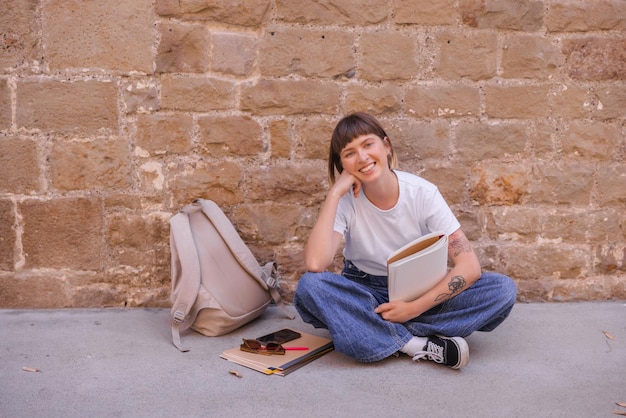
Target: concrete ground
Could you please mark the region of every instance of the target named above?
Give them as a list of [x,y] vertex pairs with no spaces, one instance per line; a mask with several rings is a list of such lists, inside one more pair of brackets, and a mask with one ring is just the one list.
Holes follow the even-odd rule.
[[[613,411],[626,411],[615,402],[626,402],[626,302],[585,303],[517,304],[509,318],[493,333],[476,333],[468,338],[471,354],[470,364],[459,372],[427,361],[416,363],[406,356],[394,357],[372,364],[359,364],[335,350],[285,377],[265,375],[221,359],[219,355],[223,350],[237,346],[243,337],[255,337],[286,326],[319,335],[326,335],[325,330],[315,330],[298,318],[292,321],[282,318],[277,308],[270,308],[261,318],[226,336],[210,338],[188,331],[182,338],[192,350],[182,354],[171,343],[168,309],[45,310],[0,310],[0,417],[241,417],[252,418],[289,416],[318,417],[611,417]],[[241,378],[228,373],[237,369]]]

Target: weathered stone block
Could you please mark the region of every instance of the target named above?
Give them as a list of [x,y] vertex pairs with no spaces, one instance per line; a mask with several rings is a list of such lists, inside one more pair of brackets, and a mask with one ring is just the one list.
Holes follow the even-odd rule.
[[400,169],[411,172],[419,175],[437,186],[449,205],[459,205],[466,201],[466,190],[465,180],[468,175],[468,169],[465,165],[454,164],[449,166],[445,166],[437,164],[431,166],[427,166],[423,171],[411,169],[402,161],[400,161]]
[[405,98],[405,105],[409,114],[416,117],[429,117],[433,118],[442,117],[448,118],[451,117],[478,116],[480,112],[480,96],[478,88],[461,85],[448,85],[446,86],[417,86],[408,89]]
[[31,199],[22,201],[18,205],[18,213],[22,214],[23,224],[22,243],[25,260],[25,268],[47,268],[85,270],[100,270],[102,263],[101,258],[103,249],[101,240],[103,219],[102,203],[99,199],[89,198],[72,197],[49,200],[39,200]]
[[537,31],[542,27],[544,15],[544,2],[531,0],[461,0],[458,6],[462,16],[463,23],[472,27],[483,29],[489,28],[504,29],[524,31]]
[[214,158],[220,158],[228,155],[233,156],[257,156],[267,148],[263,140],[261,127],[257,121],[248,116],[230,116],[226,117],[208,116],[198,117],[199,137],[199,148],[202,154]]
[[17,255],[16,246],[17,236],[15,210],[12,202],[7,199],[0,199],[0,271],[14,271]]
[[6,69],[10,67],[17,68],[31,64],[37,65],[32,61],[40,60],[40,44],[38,41],[38,34],[37,9],[40,3],[40,0],[5,0],[3,3],[3,12],[0,17],[0,66],[0,70]]
[[595,159],[608,161],[618,159],[619,155],[620,144],[623,140],[620,130],[621,128],[615,125],[601,122],[589,122],[575,121],[570,124],[561,141],[562,151],[572,157],[583,158],[586,160]]
[[122,99],[127,113],[142,112],[149,112],[158,110],[160,107],[158,84],[155,80],[150,78],[134,79],[131,78],[122,80],[121,84],[122,90]]
[[455,153],[454,158],[461,161],[481,161],[487,159],[499,159],[506,158],[520,154],[524,152],[528,137],[526,130],[526,126],[520,123],[500,123],[496,122],[487,124],[481,123],[472,123],[460,122],[456,129]]
[[117,213],[107,218],[107,240],[109,245],[126,249],[148,249],[168,241],[169,237],[169,229],[167,216],[157,213],[151,213],[144,216],[126,213]]
[[66,295],[66,284],[64,278],[48,273],[42,273],[27,271],[27,272],[0,274],[0,307],[4,309],[39,309],[62,308],[71,306]]
[[520,280],[541,280],[549,283],[550,279],[560,280],[569,279],[580,279],[590,272],[592,262],[589,247],[584,245],[578,246],[560,243],[552,244],[548,243],[539,245],[535,243],[526,245],[517,243],[513,245],[506,246],[506,250],[500,251],[500,260],[504,269],[510,276]]
[[486,32],[472,33],[445,31],[436,37],[436,44],[438,48],[434,70],[437,75],[445,79],[454,80],[465,78],[475,81],[489,79],[496,76],[498,47],[497,46],[497,34]]
[[271,9],[271,0],[239,0],[235,3],[231,0],[156,0],[154,8],[157,14],[163,16],[180,18],[186,20],[198,20],[219,22],[229,24],[245,26],[257,26],[266,20]]
[[118,1],[113,8],[109,2],[70,2],[62,0],[52,0],[42,3],[43,29],[43,39],[46,49],[46,58],[52,69],[79,68],[101,68],[125,72],[137,71],[150,74],[153,70],[152,46],[154,42],[152,0],[140,0]]
[[289,123],[284,120],[280,120],[276,121],[271,121],[269,127],[271,147],[271,154],[272,158],[290,158],[291,152],[291,144],[289,127]]
[[245,242],[254,242],[263,244],[276,245],[293,240],[296,235],[296,231],[298,227],[301,216],[301,210],[298,206],[287,204],[274,204],[270,205],[264,204],[253,204],[240,207],[233,213],[233,222],[237,230]]
[[259,70],[264,77],[281,77],[293,74],[315,78],[333,78],[345,75],[354,70],[356,63],[353,46],[354,40],[353,34],[335,30],[322,30],[284,29],[277,27],[270,27],[265,32],[259,43]]
[[450,153],[450,147],[451,143],[449,125],[444,121],[420,121],[409,119],[408,120],[392,121],[388,123],[382,122],[388,135],[396,153],[399,161],[403,163],[408,163],[413,160],[436,159],[446,158]]
[[388,3],[386,0],[371,0],[363,2],[356,2],[352,0],[336,0],[320,2],[296,2],[289,0],[276,0],[276,12],[278,20],[283,21],[302,24],[363,26],[377,24],[386,20],[389,16]]
[[563,53],[566,57],[566,62],[569,76],[576,80],[588,81],[615,80],[626,80],[626,39],[620,38],[614,38],[586,37],[584,38],[565,39],[563,42]]
[[522,163],[516,163],[497,161],[478,163],[474,164],[471,171],[470,188],[470,196],[473,201],[480,205],[515,205],[525,203],[530,192],[530,182],[528,176],[528,167]]
[[626,199],[626,167],[622,161],[618,163],[601,165],[598,170],[597,179],[597,194],[598,204],[603,206],[608,205],[617,206],[623,210]]
[[597,118],[604,120],[610,120],[624,117],[624,109],[626,109],[626,86],[622,83],[618,83],[614,84],[604,84],[600,86],[595,90],[596,100],[595,107],[593,110],[593,115]]
[[532,193],[528,202],[556,205],[589,205],[594,182],[593,177],[594,169],[591,164],[584,164],[576,161],[569,160],[561,162],[542,164],[534,167]]
[[542,213],[538,212],[536,209],[519,205],[514,205],[510,206],[495,206],[486,208],[487,232],[491,238],[498,241],[525,242],[535,242],[537,238],[542,232]]
[[592,2],[584,0],[558,0],[551,3],[547,11],[545,22],[547,28],[549,32],[586,32],[602,30],[622,30],[626,29],[626,4],[621,0],[596,0]]
[[459,12],[456,6],[456,1],[452,0],[442,0],[434,2],[430,0],[394,0],[393,4],[394,8],[394,21],[399,24],[436,25],[453,25],[459,17]]
[[204,73],[208,68],[209,64],[210,34],[208,28],[202,25],[194,25],[170,23],[160,24],[157,28],[161,36],[161,39],[157,50],[156,63],[156,72],[173,72]]
[[161,79],[162,90],[161,97],[161,104],[162,108],[167,109],[203,112],[215,110],[224,110],[232,108],[235,104],[236,85],[233,82],[220,79],[205,77],[193,77],[177,75],[165,76]]
[[363,111],[375,115],[380,115],[397,112],[402,108],[403,90],[395,84],[385,83],[379,86],[348,85],[346,89],[345,107],[348,113],[359,111]]
[[535,118],[544,117],[547,113],[549,109],[549,87],[541,85],[537,86],[533,85],[525,86],[509,86],[503,87],[492,85],[486,86],[485,101],[486,114],[490,117],[501,118]]
[[213,46],[211,60],[211,70],[237,76],[249,76],[254,69],[257,57],[257,40],[255,36],[235,33],[214,33],[212,38],[213,40]]
[[296,140],[295,149],[295,155],[300,158],[307,159],[316,159],[325,160],[328,158],[331,135],[334,128],[333,123],[325,119],[315,118],[306,118],[295,122],[295,136]]
[[583,86],[579,86],[575,84],[563,84],[553,90],[551,100],[551,111],[552,115],[566,119],[580,119],[590,116],[592,109],[591,96],[588,88]]
[[150,155],[160,155],[181,154],[190,152],[192,148],[193,120],[192,116],[188,114],[178,113],[160,113],[150,114],[141,114],[137,116],[137,123],[136,144],[138,148],[135,150],[135,154],[142,156],[146,152]]
[[538,35],[525,35],[517,36],[511,35],[506,39],[502,54],[502,66],[503,68],[502,77],[510,78],[550,79],[556,75],[564,60],[558,47],[553,43],[552,39]]
[[61,140],[55,142],[50,153],[50,178],[53,187],[59,190],[115,189],[122,190],[129,188],[132,181],[131,176],[130,159],[128,145],[123,138],[113,137],[104,139],[100,138],[94,140],[82,142]]
[[334,83],[304,79],[305,80],[261,80],[254,84],[241,86],[240,109],[258,115],[290,115],[310,113],[324,113],[333,114],[339,109],[340,87]]
[[38,192],[42,189],[41,169],[38,155],[37,144],[33,141],[29,139],[16,137],[10,137],[6,138],[0,138],[0,192],[23,194]]
[[205,162],[200,161],[196,162],[185,162],[175,163],[168,167],[167,176],[169,189],[173,196],[172,207],[181,207],[198,198],[211,199],[219,205],[230,206],[239,203],[243,200],[243,192],[240,187],[243,179],[243,172],[239,162],[229,161]]
[[116,133],[118,129],[117,87],[112,81],[84,81],[64,82],[46,79],[40,80],[25,80],[17,82],[16,122],[18,128],[37,129],[47,132],[76,133],[91,135],[103,132]]
[[5,130],[11,129],[12,117],[11,90],[6,79],[0,79],[0,129]]
[[418,48],[417,41],[414,36],[398,32],[367,32],[362,35],[359,42],[359,51],[361,55],[359,62],[359,77],[369,81],[396,80],[407,80],[416,76],[420,69],[418,62]]

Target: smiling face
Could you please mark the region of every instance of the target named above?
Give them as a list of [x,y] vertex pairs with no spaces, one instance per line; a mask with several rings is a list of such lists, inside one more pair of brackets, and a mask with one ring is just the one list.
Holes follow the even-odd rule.
[[368,182],[379,178],[384,173],[389,170],[389,157],[391,150],[389,143],[386,138],[381,138],[374,134],[367,134],[359,136],[346,145],[340,154],[341,165],[347,172],[353,175],[363,182]]
[[[361,112],[357,112],[343,118],[337,125],[333,132],[329,151],[328,172],[330,184],[334,184],[336,171],[340,173],[344,170],[344,156],[345,158],[345,164],[352,164],[354,157],[364,158],[364,154],[359,155],[357,151],[363,152],[364,147],[374,146],[379,151],[378,146],[382,146],[387,159],[386,164],[380,160],[372,166],[366,167],[367,163],[361,167],[351,165],[349,170],[355,170],[362,175],[368,175],[372,174],[383,165],[392,169],[397,168],[397,160],[389,138],[380,124],[374,117],[366,113]],[[370,143],[362,141],[369,138],[375,138],[377,142]],[[353,151],[357,154],[346,156],[345,150]],[[371,174],[368,170],[374,170]]]

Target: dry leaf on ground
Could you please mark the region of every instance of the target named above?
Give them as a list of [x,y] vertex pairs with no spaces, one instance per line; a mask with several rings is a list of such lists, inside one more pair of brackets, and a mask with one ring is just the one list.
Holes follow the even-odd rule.
[[603,333],[605,336],[607,338],[611,340],[615,340],[615,337],[607,331],[603,331]]
[[238,371],[234,370],[230,370],[229,373],[239,378],[242,378],[243,377]]
[[22,366],[22,370],[28,372],[38,372],[42,371],[38,368],[36,368],[24,366],[23,368]]

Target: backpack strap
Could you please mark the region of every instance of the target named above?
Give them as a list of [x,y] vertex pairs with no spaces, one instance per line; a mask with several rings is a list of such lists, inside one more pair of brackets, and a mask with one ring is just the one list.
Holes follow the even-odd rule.
[[[200,263],[190,225],[189,214],[185,209],[191,209],[187,207],[170,219],[170,236],[172,256],[172,278],[180,277],[180,282],[173,284],[176,291],[176,297],[172,304],[171,314],[172,336],[174,345],[181,351],[190,351],[187,347],[183,346],[180,336],[180,331],[189,327],[196,318],[190,319],[188,315],[195,301],[200,288],[201,280],[201,274]],[[177,269],[180,269],[180,274],[177,274]]]
[[287,318],[294,319],[295,317],[287,308],[284,303],[279,292],[280,277],[276,263],[270,262],[261,267],[252,253],[242,240],[232,223],[215,202],[203,199],[197,199],[191,204],[201,207],[206,216],[210,219],[221,236],[241,265],[249,274],[255,278],[264,289],[268,290],[275,304],[280,308]]

